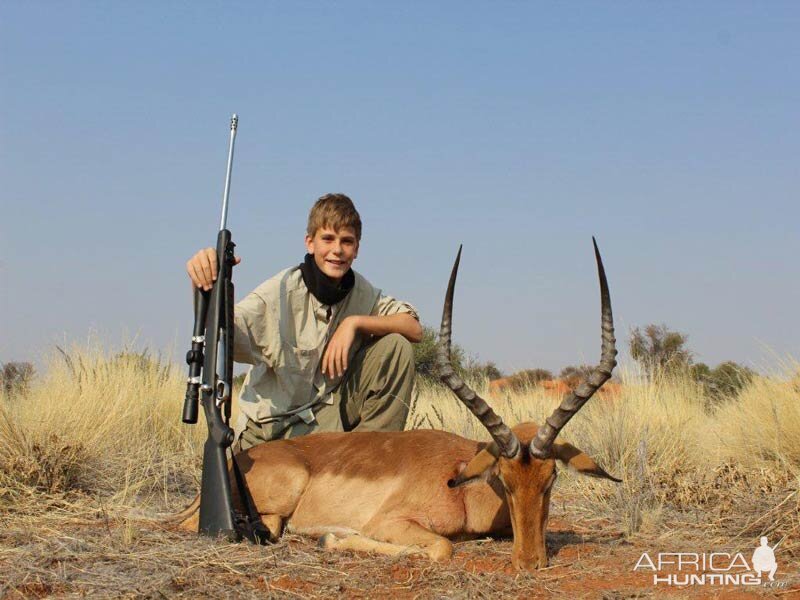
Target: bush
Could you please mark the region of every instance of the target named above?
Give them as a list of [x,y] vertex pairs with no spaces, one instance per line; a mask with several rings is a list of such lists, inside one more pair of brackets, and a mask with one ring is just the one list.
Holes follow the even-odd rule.
[[499,379],[504,377],[503,373],[497,366],[493,361],[489,361],[481,367],[486,377],[489,381]]
[[[438,333],[434,328],[427,326],[423,326],[423,339],[418,343],[413,345],[415,363],[417,375],[432,379],[438,379],[435,366],[436,354],[436,348],[438,341]],[[451,362],[455,371],[459,373],[463,376],[465,373],[465,353],[462,347],[454,343],[451,346]]]
[[702,362],[692,366],[690,371],[695,381],[701,385],[708,403],[712,405],[720,404],[726,400],[736,398],[745,386],[751,382],[757,373],[751,369],[732,361],[726,361],[712,369]]
[[632,330],[629,341],[630,356],[643,367],[644,372],[651,376],[657,373],[686,371],[692,363],[692,353],[686,346],[688,339],[688,335],[671,330],[665,324],[659,325],[650,324],[643,329],[636,327]]
[[25,394],[28,390],[31,381],[35,374],[34,366],[28,362],[9,362],[4,365],[0,371],[0,384],[8,397],[17,394]]

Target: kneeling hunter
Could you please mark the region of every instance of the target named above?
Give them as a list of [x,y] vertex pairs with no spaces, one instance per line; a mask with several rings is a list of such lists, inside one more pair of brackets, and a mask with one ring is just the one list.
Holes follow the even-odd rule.
[[[418,315],[413,306],[384,294],[351,268],[358,254],[362,226],[360,217],[350,198],[342,194],[328,194],[318,199],[310,211],[305,239],[307,253],[302,264],[283,270],[260,285],[234,307],[234,361],[251,365],[239,397],[238,449],[243,450],[266,441],[325,431],[402,431],[408,413],[415,372],[412,345],[423,338]],[[186,263],[193,285],[209,291],[217,275],[217,256],[215,248],[202,249]]]

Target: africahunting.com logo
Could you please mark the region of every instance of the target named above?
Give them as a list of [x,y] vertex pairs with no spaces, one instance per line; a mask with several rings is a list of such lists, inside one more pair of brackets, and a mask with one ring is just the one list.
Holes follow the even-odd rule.
[[776,582],[775,577],[778,567],[775,557],[775,547],[769,546],[767,537],[762,537],[749,562],[743,553],[713,552],[707,553],[685,552],[652,554],[645,552],[641,555],[633,570],[637,572],[652,572],[653,585],[688,586],[699,585],[730,585],[784,587],[787,582]]

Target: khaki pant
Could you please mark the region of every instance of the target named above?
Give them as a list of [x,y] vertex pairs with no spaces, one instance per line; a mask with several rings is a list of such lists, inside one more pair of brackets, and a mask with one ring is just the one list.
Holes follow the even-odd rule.
[[333,394],[333,404],[321,404],[315,411],[315,420],[308,424],[300,420],[288,423],[281,429],[248,420],[246,427],[239,437],[238,449],[243,450],[268,440],[290,438],[316,432],[337,431],[400,431],[404,428],[410,404],[415,372],[413,350],[409,341],[399,334],[389,334],[367,344],[356,353],[341,385]]

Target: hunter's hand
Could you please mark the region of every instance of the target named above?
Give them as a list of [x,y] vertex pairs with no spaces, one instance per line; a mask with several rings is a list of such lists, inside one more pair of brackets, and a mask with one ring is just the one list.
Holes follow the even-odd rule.
[[323,374],[330,378],[340,377],[344,374],[348,367],[348,358],[350,349],[354,341],[357,330],[357,320],[353,317],[346,317],[339,325],[328,344],[321,362],[321,370]]
[[[186,264],[187,272],[192,281],[193,285],[206,291],[211,289],[217,277],[218,265],[216,248],[208,247],[197,252]],[[234,264],[240,264],[241,258],[236,255]]]

